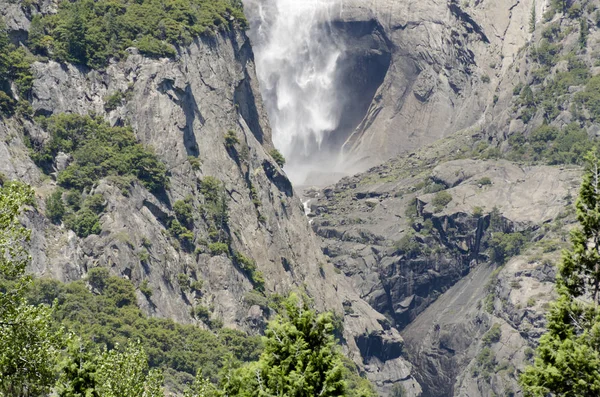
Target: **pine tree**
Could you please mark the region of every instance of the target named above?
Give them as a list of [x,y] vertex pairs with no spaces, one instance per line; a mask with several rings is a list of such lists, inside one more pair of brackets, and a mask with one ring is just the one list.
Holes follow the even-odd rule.
[[529,32],[532,33],[535,31],[537,20],[536,7],[536,3],[534,0],[534,2],[531,9],[529,25]]
[[344,372],[342,357],[337,348],[333,333],[334,327],[331,313],[318,314],[309,308],[307,302],[293,295],[284,304],[287,314],[278,317],[270,323],[265,335],[265,348],[258,362],[251,363],[239,369],[229,371],[223,378],[219,390],[213,386],[199,374],[191,390],[187,392],[186,397],[216,397],[221,396],[254,397],[279,396],[308,397],[318,396],[325,397],[346,396],[346,383],[343,378]]
[[551,394],[568,397],[588,397],[600,395],[600,311],[598,307],[600,296],[600,174],[598,158],[591,154],[586,157],[587,165],[578,199],[576,203],[578,220],[581,226],[573,231],[571,236],[572,250],[563,252],[557,280],[558,299],[552,304],[547,319],[547,333],[542,336],[536,352],[535,364],[526,369],[520,379],[525,395],[542,397]]

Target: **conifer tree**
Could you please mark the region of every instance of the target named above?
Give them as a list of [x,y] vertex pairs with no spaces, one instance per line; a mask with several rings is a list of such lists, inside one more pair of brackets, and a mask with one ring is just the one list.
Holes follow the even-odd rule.
[[208,397],[225,396],[248,397],[285,396],[294,397],[311,397],[316,396],[329,397],[346,395],[346,383],[343,378],[344,369],[341,355],[337,349],[333,333],[333,323],[331,313],[318,314],[309,308],[305,300],[301,300],[293,294],[284,304],[286,314],[278,317],[270,323],[265,335],[265,348],[258,362],[251,363],[239,369],[226,374],[218,390],[199,374],[191,390],[187,392],[186,397]]
[[568,397],[588,397],[600,395],[600,311],[598,307],[600,295],[600,171],[598,158],[590,153],[586,158],[587,164],[579,196],[576,203],[577,215],[580,227],[574,230],[571,235],[572,249],[563,253],[557,278],[558,299],[552,304],[547,319],[547,332],[541,337],[534,365],[527,368],[520,379],[525,395],[530,396],[542,397],[550,394]]

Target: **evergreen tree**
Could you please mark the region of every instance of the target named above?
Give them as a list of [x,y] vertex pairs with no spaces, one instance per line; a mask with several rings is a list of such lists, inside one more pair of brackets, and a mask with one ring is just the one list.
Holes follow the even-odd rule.
[[576,207],[580,227],[573,231],[571,238],[573,249],[563,252],[557,280],[558,299],[553,303],[547,318],[547,333],[541,337],[534,365],[527,368],[520,378],[521,383],[526,396],[546,396],[551,393],[558,396],[573,397],[588,397],[600,395],[600,311],[598,307],[599,302],[600,270],[600,172],[598,158],[591,154],[586,157],[587,166]]
[[334,328],[331,313],[318,314],[309,308],[306,302],[293,295],[284,303],[287,315],[278,317],[270,323],[265,335],[265,348],[258,362],[251,363],[224,376],[219,391],[199,374],[191,390],[187,392],[186,397],[207,397],[224,396],[257,397],[275,396],[304,397],[320,396],[325,397],[346,395],[346,383],[343,378],[344,372],[342,357],[337,348],[333,333]]

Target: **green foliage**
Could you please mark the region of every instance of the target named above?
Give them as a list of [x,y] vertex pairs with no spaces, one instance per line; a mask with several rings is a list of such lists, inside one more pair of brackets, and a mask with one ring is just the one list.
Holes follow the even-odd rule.
[[82,209],[76,213],[68,215],[64,220],[65,226],[75,232],[79,237],[84,238],[94,234],[99,234],[102,230],[99,217],[96,213],[89,209]]
[[500,232],[498,233],[494,233],[489,242],[490,258],[491,261],[498,264],[503,264],[510,258],[519,254],[522,248],[525,244],[527,240],[521,233],[504,233]]
[[46,217],[56,224],[60,224],[65,213],[65,207],[63,203],[62,197],[63,191],[60,189],[58,189],[50,195],[46,200]]
[[484,380],[489,381],[491,376],[495,371],[495,369],[497,362],[493,351],[488,347],[484,347],[481,351],[476,358],[475,364],[472,370],[472,374],[475,376],[481,376]]
[[536,6],[536,2],[534,1],[531,8],[529,24],[529,32],[532,33],[535,31],[537,21]]
[[246,26],[246,22],[243,15],[241,2],[234,0],[179,0],[172,2],[164,0],[97,0],[78,0],[70,2],[60,2],[57,14],[49,14],[34,19],[29,45],[35,51],[43,55],[49,55],[60,61],[85,64],[93,68],[103,68],[111,57],[126,57],[125,48],[132,46],[137,47],[143,54],[153,57],[174,57],[177,53],[174,46],[190,44],[198,35],[211,34],[220,30],[227,30],[236,25]]
[[109,112],[116,109],[120,106],[121,106],[126,96],[126,94],[121,91],[118,90],[104,98],[105,103],[104,105],[105,111]]
[[61,364],[59,371],[60,375],[56,387],[57,392],[60,397],[104,396],[109,397],[164,397],[162,388],[163,380],[162,373],[158,370],[149,370],[147,356],[143,348],[139,343],[128,343],[125,349],[100,350],[91,346],[84,346],[80,340],[74,340],[69,346],[65,360]]
[[231,130],[228,130],[224,138],[225,142],[225,146],[229,149],[231,149],[235,147],[235,145],[239,144],[240,142],[235,131]]
[[552,165],[557,164],[581,164],[586,153],[593,148],[594,142],[589,139],[587,132],[576,123],[571,123],[561,130],[555,127],[544,124],[533,130],[528,138],[519,133],[513,134],[509,139],[509,144],[513,152],[508,158],[544,162]]
[[346,395],[346,383],[344,379],[344,365],[334,339],[332,317],[331,313],[317,314],[309,308],[306,302],[302,302],[293,294],[285,303],[286,314],[279,316],[268,324],[264,340],[265,348],[258,361],[230,371],[217,386],[208,382],[200,373],[192,387],[186,392],[185,397],[208,396],[257,396],[275,395],[304,397],[317,396],[325,397]]
[[149,284],[148,280],[145,280],[140,284],[139,288],[141,293],[148,299],[150,299],[152,295],[152,289]]
[[581,48],[584,49],[587,47],[587,42],[589,34],[589,28],[587,20],[587,18],[582,18],[580,21],[580,28],[579,43]]
[[265,281],[262,272],[258,271],[255,263],[252,259],[247,257],[240,252],[236,252],[234,258],[236,263],[239,267],[242,270],[248,275],[254,287],[258,291],[264,291],[264,287]]
[[191,204],[192,198],[187,196],[185,200],[179,200],[174,203],[173,209],[179,222],[189,228],[193,226],[193,208]]
[[208,248],[212,256],[217,256],[230,253],[229,252],[229,246],[225,243],[220,242],[216,242],[208,245]]
[[92,293],[84,281],[80,281],[64,284],[54,280],[44,279],[36,280],[28,296],[32,304],[50,303],[54,302],[54,320],[81,337],[82,342],[86,347],[92,342],[96,346],[110,350],[126,345],[131,341],[139,341],[148,355],[149,368],[166,368],[194,376],[199,367],[203,369],[203,374],[214,380],[219,379],[219,374],[228,359],[238,366],[240,362],[256,360],[260,354],[261,346],[260,338],[247,336],[241,332],[228,329],[219,330],[217,334],[200,329],[196,326],[178,324],[170,320],[146,317],[136,305],[135,289],[130,281],[110,275],[106,268],[93,268],[88,273],[87,284],[93,287]]
[[208,176],[200,181],[200,193],[204,196],[205,202],[203,209],[204,217],[211,228],[210,237],[213,242],[222,242],[228,239],[228,222],[229,218],[227,200],[228,200],[227,193],[221,181],[211,176]]
[[188,161],[194,171],[197,171],[201,169],[201,160],[196,157],[192,156],[188,156]]
[[490,346],[495,343],[499,342],[501,337],[501,328],[499,324],[495,323],[490,329],[482,338],[482,342],[484,346]]
[[586,156],[587,166],[576,207],[580,227],[575,229],[571,234],[572,249],[563,253],[557,278],[558,299],[552,303],[547,318],[547,331],[540,339],[534,365],[527,368],[520,378],[521,385],[526,396],[545,396],[550,394],[570,397],[599,395],[600,391],[600,312],[598,305],[600,298],[600,204],[600,175],[598,159],[594,154]]
[[[17,108],[17,94],[21,100],[25,102],[33,83],[33,77],[30,68],[32,61],[32,57],[28,55],[24,48],[16,47],[11,44],[3,21],[0,17],[0,118],[12,114]],[[17,92],[12,92],[10,82],[16,84]]]
[[441,191],[437,193],[436,193],[432,200],[432,203],[434,207],[434,212],[439,212],[443,210],[443,208],[447,206],[452,200],[452,196],[449,192],[445,191]]
[[402,236],[402,237],[395,245],[395,249],[403,253],[409,257],[409,258],[413,258],[419,255],[422,251],[422,247],[415,239],[414,233],[409,232]]
[[25,246],[29,240],[30,232],[23,227],[18,219],[24,206],[31,202],[34,196],[33,190],[28,186],[13,181],[0,188],[0,367],[0,396],[22,397],[46,394],[54,382],[54,366],[56,362],[58,350],[64,336],[61,330],[55,330],[51,322],[52,310],[46,305],[33,306],[27,303],[24,295],[32,280],[24,271],[31,260]]
[[491,185],[492,183],[491,179],[488,177],[483,177],[477,181],[478,184],[484,186]]
[[178,240],[183,246],[185,250],[189,251],[193,248],[194,234],[191,230],[184,226],[176,219],[175,219],[170,222],[169,230],[170,234]]
[[274,149],[270,151],[270,154],[271,156],[280,167],[284,167],[284,166],[286,162],[285,157],[276,149]]
[[165,166],[152,151],[137,143],[133,131],[128,127],[111,127],[100,118],[70,114],[60,114],[46,118],[39,119],[39,124],[49,133],[50,138],[48,142],[35,148],[32,157],[46,172],[50,172],[53,161],[59,152],[71,153],[74,160],[66,169],[58,174],[58,181],[61,186],[81,190],[90,187],[99,180],[110,175],[131,175],[137,177],[145,187],[152,191],[156,191],[166,188],[168,179]]

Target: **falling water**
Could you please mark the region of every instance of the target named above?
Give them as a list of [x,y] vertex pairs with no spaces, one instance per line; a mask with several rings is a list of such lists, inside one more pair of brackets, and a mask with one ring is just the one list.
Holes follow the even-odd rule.
[[293,183],[302,184],[311,172],[327,170],[332,172],[337,161],[337,149],[327,146],[326,137],[338,127],[341,114],[341,102],[337,96],[337,67],[344,50],[343,44],[333,38],[329,22],[333,13],[340,12],[341,0],[244,0],[245,10],[250,22],[250,35],[254,48],[259,81],[272,126],[274,143],[287,159],[286,171]]

